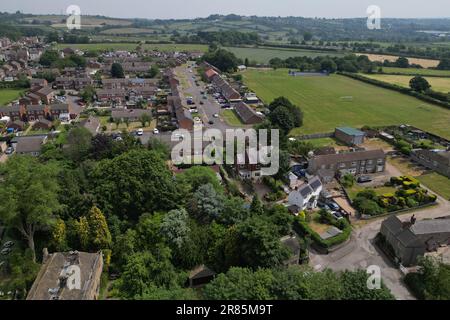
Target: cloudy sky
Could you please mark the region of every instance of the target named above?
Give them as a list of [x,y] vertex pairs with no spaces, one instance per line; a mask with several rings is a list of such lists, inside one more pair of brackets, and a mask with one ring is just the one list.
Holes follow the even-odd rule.
[[450,17],[450,0],[318,0],[175,0],[37,0],[1,0],[0,11],[14,12],[19,10],[25,13],[51,13],[58,14],[65,13],[66,8],[72,4],[80,6],[83,14],[97,14],[115,17],[138,18],[184,18],[203,17],[216,13],[225,14],[234,13],[243,15],[325,17],[329,18],[338,17],[361,17],[366,16],[366,10],[369,5],[377,5],[381,8],[383,17]]

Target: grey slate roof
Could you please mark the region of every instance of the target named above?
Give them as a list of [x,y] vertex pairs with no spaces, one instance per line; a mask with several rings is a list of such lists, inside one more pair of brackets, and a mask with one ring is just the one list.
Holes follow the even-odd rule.
[[423,234],[444,233],[450,233],[450,219],[436,219],[432,220],[424,220],[416,222],[411,228],[412,232],[417,235]]

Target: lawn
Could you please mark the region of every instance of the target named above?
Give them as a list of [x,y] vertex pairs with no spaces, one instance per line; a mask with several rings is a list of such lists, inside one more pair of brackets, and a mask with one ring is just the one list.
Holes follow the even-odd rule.
[[331,132],[338,126],[346,126],[361,127],[365,125],[377,126],[407,124],[413,125],[446,138],[450,138],[450,110],[437,106],[429,104],[409,96],[390,90],[382,88],[340,75],[332,75],[328,77],[289,77],[287,69],[269,70],[258,70],[252,69],[243,72],[244,79],[247,86],[257,94],[265,103],[269,103],[279,96],[285,96],[301,108],[304,114],[304,127],[294,129],[291,134],[296,135]]
[[333,56],[340,56],[344,54],[337,52],[332,52],[313,50],[291,49],[278,48],[262,47],[257,48],[245,47],[226,47],[226,49],[232,52],[239,58],[243,59],[247,58],[251,61],[263,64],[267,64],[271,58],[278,58],[285,59],[291,57],[305,56],[310,57],[324,56],[328,55]]
[[405,68],[388,67],[384,67],[382,68],[384,73],[396,73],[408,75],[421,75],[425,76],[429,75],[434,76],[449,76],[450,78],[450,70],[441,70],[427,69]]
[[[409,88],[409,83],[413,76],[411,75],[396,75],[374,74],[364,74],[364,76],[370,78],[381,81]],[[445,93],[450,92],[450,78],[438,77],[426,77],[426,80],[431,84],[431,89]]]
[[221,114],[228,125],[233,126],[242,126],[243,124],[241,120],[239,118],[234,110],[227,110],[229,109],[221,111]]
[[[92,43],[90,44],[59,44],[57,45],[59,49],[69,47],[78,49],[83,50],[92,50],[96,51],[107,50],[135,50],[139,43]],[[151,50],[168,51],[202,51],[206,52],[208,47],[206,45],[192,44],[142,44],[143,49]]]
[[444,176],[434,172],[433,173],[429,173],[422,175],[418,177],[419,181],[434,192],[440,195],[445,198],[445,199],[450,200],[450,179]]
[[12,101],[15,100],[21,96],[19,95],[25,91],[21,89],[0,89],[0,105],[4,105],[7,104]]
[[314,147],[315,148],[330,147],[334,147],[338,146],[338,144],[336,140],[332,138],[317,138],[319,139],[315,139],[305,140],[305,142],[311,143]]
[[397,157],[397,158],[388,157],[388,161],[405,175],[408,175],[416,178],[425,186],[430,189],[434,192],[445,198],[450,200],[450,179],[446,177],[435,172],[431,172],[411,162],[409,159]]
[[[356,183],[355,183],[353,187],[349,188],[346,188],[346,190],[350,198],[350,199],[354,200],[359,192],[363,191],[367,188],[363,186]],[[382,196],[382,195],[391,193],[395,193],[398,189],[394,187],[389,187],[381,186],[383,187],[368,188],[374,190],[378,196]]]

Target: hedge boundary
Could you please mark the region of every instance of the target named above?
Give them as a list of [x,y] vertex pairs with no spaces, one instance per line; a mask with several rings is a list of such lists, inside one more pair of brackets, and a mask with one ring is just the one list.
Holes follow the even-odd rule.
[[336,73],[341,75],[370,84],[387,89],[399,92],[400,93],[406,94],[412,97],[414,97],[423,101],[440,106],[445,108],[450,109],[450,103],[445,101],[439,100],[428,95],[413,91],[411,89],[396,85],[381,81],[373,79],[368,78],[362,75],[351,73],[341,71]]

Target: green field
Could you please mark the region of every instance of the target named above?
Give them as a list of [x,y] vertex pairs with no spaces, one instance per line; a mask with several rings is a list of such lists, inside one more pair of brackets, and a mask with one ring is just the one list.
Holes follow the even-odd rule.
[[339,126],[348,126],[361,127],[365,125],[379,126],[388,125],[410,124],[450,139],[450,110],[437,106],[425,103],[412,97],[393,91],[385,89],[343,76],[337,75],[332,75],[328,77],[290,77],[286,69],[273,70],[248,70],[243,73],[245,82],[250,89],[255,91],[264,102],[269,103],[277,97],[284,96],[300,107],[304,113],[304,126],[293,130],[291,134],[295,135],[330,132]]
[[[396,75],[374,74],[364,74],[366,77],[385,82],[405,87],[409,87],[409,83],[413,76],[411,75]],[[431,89],[441,92],[446,93],[450,92],[450,78],[432,77],[426,77],[426,79],[429,83],[431,85]]]
[[[100,51],[105,50],[135,50],[139,43],[92,43],[90,44],[57,44],[58,48],[61,49],[69,47],[78,49],[83,50],[96,50]],[[206,52],[208,47],[206,45],[190,44],[143,44],[142,47],[146,50],[172,51],[202,51]]]
[[408,75],[439,76],[446,76],[450,77],[450,70],[443,70],[427,69],[405,68],[388,67],[384,67],[382,68],[384,73],[395,73]]
[[223,110],[221,113],[221,114],[228,125],[233,126],[239,126],[243,125],[242,121],[240,120],[238,116],[234,110]]
[[440,195],[445,198],[445,199],[450,200],[450,179],[444,176],[434,172],[422,175],[418,177],[417,177],[423,184],[434,192]]
[[313,50],[289,49],[280,48],[258,47],[260,48],[242,47],[226,47],[224,48],[232,52],[239,58],[243,59],[247,58],[251,61],[263,64],[267,64],[271,58],[277,58],[286,59],[290,57],[305,56],[309,57],[326,56],[326,55],[333,56],[340,56],[344,54],[337,52],[332,52]]
[[0,89],[0,105],[4,105],[20,97],[20,94],[25,91],[24,90],[18,89]]

